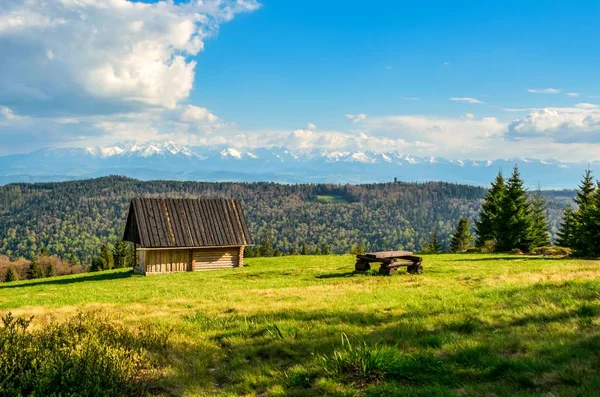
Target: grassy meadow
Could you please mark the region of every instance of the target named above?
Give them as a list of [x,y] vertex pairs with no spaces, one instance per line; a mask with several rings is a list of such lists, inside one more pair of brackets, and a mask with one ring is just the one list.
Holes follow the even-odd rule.
[[132,329],[152,328],[168,339],[168,350],[156,358],[161,370],[154,389],[162,395],[283,396],[517,396],[521,395],[598,396],[600,384],[600,261],[517,256],[472,254],[452,255],[425,255],[423,275],[409,275],[402,271],[391,277],[355,273],[353,256],[299,256],[247,259],[247,266],[239,269],[142,277],[123,270],[0,284],[0,314],[11,312],[17,316],[35,316],[31,327],[42,327],[49,321],[65,321],[81,312],[97,311]]

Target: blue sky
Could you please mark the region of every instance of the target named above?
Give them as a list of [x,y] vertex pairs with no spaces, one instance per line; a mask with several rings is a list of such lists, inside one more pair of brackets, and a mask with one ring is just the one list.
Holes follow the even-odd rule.
[[[362,2],[309,1],[302,2],[264,1],[262,9],[221,27],[218,39],[207,42],[207,51],[199,56],[199,67],[203,70],[191,100],[204,104],[225,117],[243,120],[252,127],[260,128],[265,121],[292,129],[309,120],[328,128],[340,128],[343,118],[330,116],[348,113],[387,114],[408,113],[451,116],[468,112],[487,113],[509,119],[513,116],[494,109],[447,101],[452,97],[474,97],[499,107],[517,107],[570,106],[578,101],[563,95],[527,94],[526,89],[556,88],[585,95],[600,95],[600,83],[597,76],[600,52],[592,50],[600,44],[597,23],[600,13],[599,3],[540,2],[418,2],[380,1],[371,7]],[[409,101],[402,99],[413,97],[423,101]]]
[[6,58],[0,65],[0,154],[18,153],[49,146],[109,146],[125,141],[172,141],[189,146],[218,145],[248,148],[286,146],[292,149],[361,150],[393,150],[421,155],[481,159],[518,156],[580,161],[600,159],[600,85],[598,79],[600,32],[600,4],[596,2],[538,1],[400,2],[240,0],[131,3],[126,0],[67,0],[47,3],[0,0],[0,51]]

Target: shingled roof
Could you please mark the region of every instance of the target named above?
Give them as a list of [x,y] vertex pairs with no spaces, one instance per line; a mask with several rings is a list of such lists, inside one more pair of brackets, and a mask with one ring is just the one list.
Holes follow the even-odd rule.
[[241,205],[238,200],[224,199],[176,199],[154,198],[133,198],[131,202],[124,234],[123,240],[137,243],[143,248],[156,248],[242,246],[251,245],[251,240]]

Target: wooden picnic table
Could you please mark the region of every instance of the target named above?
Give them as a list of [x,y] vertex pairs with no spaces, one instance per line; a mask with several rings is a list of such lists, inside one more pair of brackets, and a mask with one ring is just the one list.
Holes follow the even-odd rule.
[[422,257],[414,256],[412,251],[384,251],[382,252],[375,252],[363,254],[359,254],[356,256],[357,260],[355,266],[355,271],[368,271],[371,267],[371,263],[381,263],[379,273],[388,275],[392,275],[399,267],[406,266],[407,268],[407,272],[413,274],[421,274],[423,269],[422,264]]

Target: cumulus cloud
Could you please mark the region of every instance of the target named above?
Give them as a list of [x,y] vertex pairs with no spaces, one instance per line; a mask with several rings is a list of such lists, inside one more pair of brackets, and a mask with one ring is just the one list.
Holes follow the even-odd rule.
[[562,90],[560,89],[550,88],[547,88],[543,89],[529,89],[526,91],[530,93],[547,94],[558,94],[562,92]]
[[188,58],[202,51],[206,38],[214,34],[221,23],[231,20],[238,13],[256,10],[260,6],[255,0],[210,0],[176,4],[170,1],[162,1],[155,3],[136,3],[125,0],[102,0],[24,1],[0,0],[0,52],[3,58],[0,64],[0,101],[33,111],[29,104],[41,102],[54,111],[80,113],[103,110],[107,112],[122,111],[124,106],[141,105],[174,108],[179,101],[188,97],[193,85],[196,63]]
[[466,102],[466,103],[475,104],[481,104],[485,103],[475,98],[467,97],[453,97],[448,99],[451,101]]
[[515,120],[509,124],[508,129],[507,136],[512,139],[519,140],[530,138],[546,138],[553,142],[564,143],[571,143],[600,142],[600,110],[597,105],[584,103],[581,103],[572,108],[549,108],[536,110],[524,117]]
[[346,116],[345,117],[349,119],[352,123],[358,123],[366,119],[367,115],[365,114],[346,114]]

